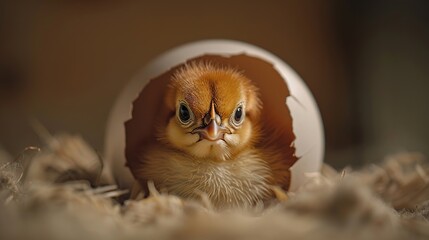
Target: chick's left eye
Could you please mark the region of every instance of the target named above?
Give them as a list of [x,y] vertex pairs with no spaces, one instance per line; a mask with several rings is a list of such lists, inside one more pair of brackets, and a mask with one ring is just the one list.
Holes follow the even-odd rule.
[[241,124],[244,118],[244,113],[243,108],[244,107],[240,106],[235,110],[233,117],[233,122],[236,126],[237,125]]
[[243,115],[242,111],[242,107],[238,107],[235,113],[235,117],[234,115],[235,121],[239,122],[241,119]]

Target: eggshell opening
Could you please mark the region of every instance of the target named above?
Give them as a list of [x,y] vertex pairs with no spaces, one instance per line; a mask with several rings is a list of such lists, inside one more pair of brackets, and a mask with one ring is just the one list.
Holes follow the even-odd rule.
[[310,92],[298,75],[282,61],[264,50],[251,45],[239,42],[224,40],[210,40],[187,44],[172,50],[160,56],[143,69],[127,86],[119,97],[111,113],[107,126],[105,150],[106,170],[114,172],[114,177],[119,184],[124,187],[129,187],[133,179],[129,169],[125,166],[125,162],[137,161],[144,145],[155,140],[155,123],[164,119],[168,119],[168,112],[164,111],[163,104],[166,87],[174,71],[187,62],[194,61],[204,61],[236,68],[253,81],[260,91],[260,96],[263,103],[263,123],[275,127],[282,137],[273,144],[279,144],[289,156],[285,161],[290,161],[291,169],[291,177],[289,190],[294,191],[305,182],[305,174],[319,171],[323,158],[323,128],[317,106]]

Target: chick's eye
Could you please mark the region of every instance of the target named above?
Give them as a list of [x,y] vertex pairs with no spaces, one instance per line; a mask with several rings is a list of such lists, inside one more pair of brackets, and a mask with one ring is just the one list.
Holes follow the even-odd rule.
[[244,119],[244,111],[242,106],[239,106],[235,111],[233,117],[233,121],[232,121],[235,126],[236,124],[236,126],[242,123]]
[[184,104],[180,104],[178,111],[178,116],[181,123],[186,124],[190,122],[191,118],[191,113],[187,106]]

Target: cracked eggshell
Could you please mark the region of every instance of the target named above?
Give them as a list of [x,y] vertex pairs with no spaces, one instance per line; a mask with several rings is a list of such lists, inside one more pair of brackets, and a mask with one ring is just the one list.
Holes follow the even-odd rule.
[[[242,42],[226,40],[206,40],[183,45],[168,51],[152,61],[138,73],[120,94],[111,112],[107,125],[104,156],[105,162],[104,176],[116,181],[121,187],[130,187],[133,180],[131,173],[125,164],[127,158],[137,157],[138,145],[153,137],[154,123],[157,111],[162,103],[163,91],[173,70],[178,66],[190,61],[203,59],[233,66],[243,71],[243,74],[252,79],[259,88],[266,120],[279,127],[279,131],[284,132],[284,141],[278,144],[283,144],[285,151],[293,150],[296,161],[291,168],[291,180],[289,190],[294,191],[306,181],[306,174],[319,172],[323,161],[324,151],[324,133],[320,114],[316,103],[310,91],[303,81],[293,69],[280,59],[272,54],[258,47]],[[113,171],[113,176],[108,174]],[[145,110],[139,112],[140,108]]]

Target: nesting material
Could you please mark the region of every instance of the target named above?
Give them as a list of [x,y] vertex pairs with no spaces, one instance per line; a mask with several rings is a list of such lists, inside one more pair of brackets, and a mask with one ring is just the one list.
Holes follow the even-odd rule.
[[115,199],[127,192],[110,185],[102,186],[100,176],[102,166],[96,153],[80,137],[64,135],[53,139],[57,144],[53,146],[48,146],[35,155],[25,154],[14,159],[1,159],[0,174],[0,239],[263,239],[429,239],[429,166],[421,154],[407,153],[389,157],[379,166],[368,166],[358,171],[346,171],[338,172],[326,165],[322,169],[321,174],[310,175],[306,184],[293,193],[283,193],[280,189],[276,189],[279,200],[269,206],[257,206],[252,209],[241,210],[215,211],[202,193],[200,202],[190,201],[158,192],[152,185],[148,186],[151,192],[149,199],[130,200],[120,205]]

